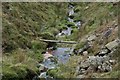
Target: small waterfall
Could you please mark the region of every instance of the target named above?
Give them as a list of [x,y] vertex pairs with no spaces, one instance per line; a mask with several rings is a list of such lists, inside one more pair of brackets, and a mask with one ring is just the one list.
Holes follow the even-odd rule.
[[[46,69],[47,67],[47,70],[56,68],[58,64],[62,63],[62,64],[66,63],[69,59],[69,58],[72,53],[74,49],[75,48],[57,48],[57,49],[53,51],[52,56],[53,54],[53,58],[57,58],[57,63],[55,63],[53,59],[50,58],[49,60],[49,58],[44,60],[42,64],[43,64]],[[73,5],[69,5],[68,9],[69,7],[68,16],[68,21],[75,24],[76,28],[77,26],[79,30],[79,27],[80,29],[81,23],[80,21],[76,22],[74,22],[74,18],[73,20],[70,16],[75,14],[74,10],[74,6]],[[71,31],[74,30],[72,28],[67,26],[67,30],[62,30],[61,33],[57,33],[59,34],[55,37],[58,37],[64,35],[70,36],[71,35]],[[50,76],[46,74],[47,72],[48,71],[43,71],[43,73],[42,71],[38,77],[41,78],[46,78],[50,77],[51,78]]]
[[74,10],[72,9],[70,9],[69,13],[69,17],[70,16],[74,14]]
[[79,21],[75,23],[75,26],[79,27],[77,28],[80,29],[81,23],[81,21]]
[[70,22],[74,22],[74,20],[68,17],[68,21]]

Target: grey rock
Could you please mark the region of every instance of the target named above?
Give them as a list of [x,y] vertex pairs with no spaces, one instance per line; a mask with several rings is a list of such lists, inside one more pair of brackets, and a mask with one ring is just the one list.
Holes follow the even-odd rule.
[[112,68],[109,64],[108,66],[107,64],[106,69],[107,72],[112,71]]
[[43,71],[45,67],[44,64],[39,64],[40,67],[39,68],[40,72],[42,69]]
[[113,66],[116,62],[116,60],[109,60],[109,61]]
[[105,37],[109,37],[109,36],[112,32],[112,28],[109,28],[104,34]]
[[92,65],[88,67],[90,68],[87,69],[87,73],[94,73],[92,72],[96,71],[97,66]]
[[102,64],[102,69],[100,69],[104,72],[108,72],[112,70],[111,64],[110,66],[109,64],[105,62],[105,63]]
[[78,75],[79,73],[80,68],[81,67],[77,66],[75,74]]
[[82,48],[78,50],[78,53],[81,53],[85,50]]
[[85,51],[83,53],[84,56],[88,55],[88,53],[89,52]]
[[100,71],[102,71],[102,66],[100,64],[98,67],[99,72]]
[[83,62],[85,61],[81,62],[80,67],[85,68],[89,67],[90,66],[90,62],[88,61]]
[[40,75],[40,76],[37,77],[41,78],[46,78],[47,77],[46,72],[42,72]]
[[104,45],[110,50],[111,50],[116,47],[117,47],[119,43],[119,39],[118,41],[117,39],[113,41],[108,43],[109,44]]
[[99,54],[99,55],[103,56],[108,53],[108,49],[102,49]]
[[95,40],[96,36],[97,35],[90,35],[87,40],[90,41],[91,41]]
[[86,70],[84,69],[80,69],[79,74],[78,72],[79,75],[87,73],[86,72]]
[[105,55],[106,56],[103,56],[104,61],[109,61],[110,57]]
[[104,61],[104,59],[105,58],[96,56],[96,59],[97,65],[101,65]]

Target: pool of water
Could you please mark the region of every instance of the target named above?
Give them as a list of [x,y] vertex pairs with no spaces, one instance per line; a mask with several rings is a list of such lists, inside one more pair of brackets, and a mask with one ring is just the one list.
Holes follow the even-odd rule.
[[53,54],[54,59],[57,59],[57,63],[51,58],[45,59],[43,62],[44,66],[49,69],[51,69],[55,68],[58,64],[65,64],[69,59],[71,52],[72,54],[72,49],[70,48],[57,48],[57,49],[53,51],[52,56]]

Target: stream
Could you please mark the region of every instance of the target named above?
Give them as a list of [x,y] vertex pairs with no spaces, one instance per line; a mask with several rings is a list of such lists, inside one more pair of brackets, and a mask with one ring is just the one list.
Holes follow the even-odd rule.
[[[43,66],[44,64],[44,67],[48,69],[49,71],[49,69],[53,69],[57,67],[59,63],[60,64],[64,64],[69,60],[70,56],[72,53],[74,49],[75,48],[65,47],[59,47],[55,50],[53,50],[51,56],[52,54],[52,57],[45,59],[44,60],[42,63]],[[69,5],[68,9],[69,7],[68,16],[68,21],[74,23],[77,28],[80,29],[81,22],[80,21],[76,22],[73,22],[75,21],[71,18],[69,17],[74,14],[75,14],[74,10],[74,6],[70,5]],[[73,33],[71,33],[73,29],[72,28],[67,26],[67,30],[62,30],[61,33],[58,33],[57,37],[59,37],[63,35],[69,36]],[[41,73],[40,72],[39,78],[47,78],[48,76],[47,74],[46,76],[46,71],[45,71]],[[55,60],[56,58],[56,62]]]

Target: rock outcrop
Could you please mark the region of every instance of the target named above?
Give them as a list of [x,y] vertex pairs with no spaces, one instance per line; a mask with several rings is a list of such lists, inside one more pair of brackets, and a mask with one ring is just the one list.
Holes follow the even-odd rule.
[[[115,49],[118,45],[119,43],[119,39],[117,39],[113,41],[108,43],[102,48],[101,49],[98,53],[97,55],[92,56],[88,56],[88,58],[84,60],[79,63],[79,66],[77,66],[76,73],[77,76],[81,78],[82,77],[86,75],[87,74],[93,72],[91,73],[98,72],[107,72],[112,71],[112,67],[115,63],[116,65],[116,60],[111,59],[110,53],[112,55],[114,53]],[[83,50],[84,49],[80,49],[80,52],[81,50],[84,54],[84,55],[88,54],[88,52]]]

